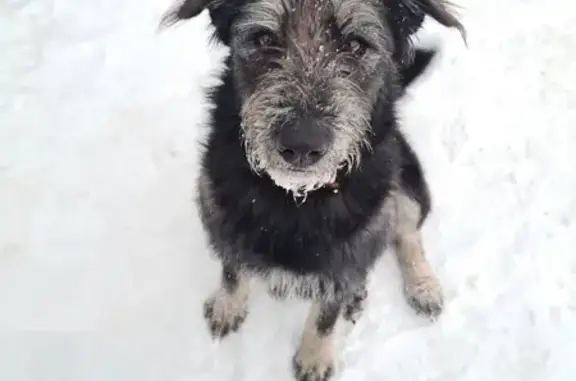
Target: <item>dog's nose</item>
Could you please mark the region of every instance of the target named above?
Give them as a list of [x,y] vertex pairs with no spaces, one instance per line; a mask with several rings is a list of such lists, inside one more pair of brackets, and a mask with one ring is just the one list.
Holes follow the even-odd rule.
[[283,126],[278,135],[279,153],[286,162],[298,167],[307,167],[317,162],[325,155],[331,139],[329,130],[316,125],[310,121],[306,120],[292,123]]

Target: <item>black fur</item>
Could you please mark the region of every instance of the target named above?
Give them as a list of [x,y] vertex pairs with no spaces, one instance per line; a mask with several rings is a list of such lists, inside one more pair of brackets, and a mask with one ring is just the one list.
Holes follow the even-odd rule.
[[[248,266],[263,271],[272,266],[302,274],[320,272],[338,278],[337,269],[349,269],[352,262],[361,277],[380,255],[380,250],[364,250],[359,253],[344,253],[338,256],[332,255],[334,244],[346,245],[347,240],[362,230],[378,210],[390,189],[392,181],[399,176],[403,185],[422,206],[422,222],[430,210],[430,197],[419,161],[398,128],[393,100],[390,96],[395,90],[384,89],[373,115],[371,144],[374,148],[374,153],[364,159],[360,168],[339,179],[339,191],[336,195],[328,188],[311,193],[305,203],[298,204],[283,190],[274,185],[267,177],[259,177],[253,173],[245,159],[240,133],[239,103],[235,96],[233,80],[229,69],[223,73],[223,84],[217,87],[211,96],[216,107],[213,112],[212,128],[208,137],[202,162],[203,170],[210,178],[214,198],[219,208],[226,211],[227,217],[209,231],[217,253],[229,251],[219,247],[219,241],[225,237],[243,237],[235,243],[236,252],[230,257],[221,257],[224,262],[239,266]],[[401,92],[425,71],[435,52],[421,50],[417,57],[424,56],[431,59],[415,60],[416,64],[407,68],[406,72],[411,74],[403,78]],[[374,248],[379,247],[383,237],[374,237]]]
[[[365,158],[360,169],[339,180],[340,191],[336,195],[329,189],[321,189],[310,194],[304,203],[298,204],[284,191],[267,178],[254,175],[246,161],[239,129],[239,105],[234,95],[234,88],[231,75],[228,70],[224,75],[224,84],[216,89],[213,99],[215,105],[213,125],[218,127],[211,130],[202,164],[204,173],[208,175],[212,184],[212,194],[219,208],[225,211],[226,217],[211,232],[218,240],[227,238],[237,251],[230,257],[220,258],[225,261],[262,270],[272,266],[302,274],[318,272],[338,278],[338,270],[349,269],[352,262],[361,273],[371,266],[380,253],[375,250],[366,250],[361,253],[348,252],[333,256],[334,245],[346,246],[347,240],[363,229],[377,211],[390,189],[390,183],[399,172],[402,155],[396,136],[397,132],[395,114],[389,100],[381,99],[373,117],[373,133],[371,142],[375,153]],[[374,237],[374,246],[378,246],[379,237]],[[414,184],[413,189],[421,189],[420,185]]]
[[463,26],[447,9],[455,6],[445,0],[382,0],[389,10],[387,17],[388,22],[391,27],[394,38],[396,48],[395,55],[396,60],[402,65],[409,61],[411,50],[411,42],[410,37],[420,29],[424,21],[425,16],[429,16],[441,24],[447,27],[454,27],[460,32],[465,42],[466,40],[466,34]]
[[424,73],[433,60],[437,53],[435,50],[415,49],[413,60],[407,65],[400,68],[400,77],[402,89],[404,90],[408,87]]
[[[401,251],[404,243],[420,245],[420,239],[398,237],[415,231],[402,232],[395,218],[407,218],[420,229],[431,209],[431,198],[421,164],[416,154],[402,134],[396,115],[396,104],[408,86],[427,70],[435,54],[432,50],[415,50],[410,61],[405,60],[410,36],[419,28],[425,15],[430,15],[447,26],[462,27],[443,7],[443,0],[382,0],[389,12],[382,14],[391,30],[394,43],[396,59],[385,73],[386,78],[372,107],[367,148],[363,150],[358,168],[346,168],[339,175],[335,183],[308,193],[305,200],[295,199],[264,174],[256,175],[247,160],[241,128],[241,100],[233,71],[232,59],[228,58],[221,76],[222,82],[211,91],[210,96],[215,107],[212,111],[207,139],[201,161],[201,174],[198,182],[200,215],[214,253],[223,265],[221,290],[205,304],[205,314],[214,336],[223,336],[239,328],[246,315],[244,304],[246,277],[258,276],[271,282],[271,292],[280,297],[287,292],[274,276],[288,277],[292,293],[303,299],[312,299],[321,309],[314,323],[315,341],[330,335],[339,314],[354,323],[367,297],[366,277],[388,244],[394,241]],[[226,45],[230,40],[231,26],[249,0],[187,0],[163,19],[166,24],[193,17],[207,7],[216,30],[215,37]],[[441,296],[426,298],[435,291],[435,284],[425,288],[431,273],[425,272],[423,276],[410,274],[406,284],[414,292],[407,298],[414,301],[415,308],[434,316],[442,309]],[[322,364],[323,370],[303,369],[304,359],[297,357],[294,366],[299,380],[319,381],[331,377],[332,367],[326,362]],[[235,307],[237,315],[225,316],[227,303]],[[419,251],[414,256],[426,267]],[[400,205],[402,197],[409,199],[409,205]],[[393,209],[403,207],[410,210],[394,213]]]

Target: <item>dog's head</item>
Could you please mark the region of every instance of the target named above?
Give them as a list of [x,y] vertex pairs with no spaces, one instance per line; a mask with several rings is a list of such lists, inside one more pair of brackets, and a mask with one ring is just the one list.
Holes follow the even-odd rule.
[[425,15],[429,15],[444,25],[464,30],[443,0],[186,0],[166,15],[163,23],[168,24],[194,17],[207,7],[216,30],[216,37],[230,48],[232,71],[241,109],[241,126],[247,159],[254,171],[267,173],[276,184],[296,194],[304,194],[334,181],[339,169],[351,170],[360,160],[361,153],[369,151],[370,125],[373,109],[385,91],[393,91],[399,71],[410,50],[410,37],[421,25]]

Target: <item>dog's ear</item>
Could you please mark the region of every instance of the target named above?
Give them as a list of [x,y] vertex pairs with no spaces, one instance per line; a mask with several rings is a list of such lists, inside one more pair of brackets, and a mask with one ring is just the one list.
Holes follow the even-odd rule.
[[194,18],[199,14],[205,9],[206,9],[213,0],[184,0],[180,3],[175,5],[169,10],[165,13],[161,20],[160,25],[162,27],[167,27],[177,23],[177,22]]
[[174,6],[165,13],[160,23],[160,28],[169,27],[181,21],[192,19],[200,14],[206,8],[209,12],[211,23],[215,28],[214,38],[227,45],[229,44],[231,23],[234,17],[238,15],[239,7],[243,0],[178,0],[182,2]]
[[410,37],[420,29],[427,14],[442,25],[449,28],[456,28],[460,33],[466,45],[466,33],[465,29],[456,16],[453,11],[454,5],[447,0],[382,0],[387,9],[387,20],[393,32],[396,46],[395,56],[401,61],[405,59],[406,54],[409,54],[410,44]]
[[400,68],[400,81],[402,92],[403,92],[420,77],[424,75],[430,66],[438,51],[431,49],[422,49],[416,48],[413,57],[410,63]]

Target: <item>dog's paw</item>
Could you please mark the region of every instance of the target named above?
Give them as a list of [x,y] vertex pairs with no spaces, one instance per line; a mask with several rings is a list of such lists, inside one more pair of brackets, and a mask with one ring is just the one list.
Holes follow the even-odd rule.
[[204,316],[207,321],[211,335],[215,339],[223,338],[229,334],[237,331],[245,320],[247,313],[247,309],[246,302],[242,300],[235,300],[234,296],[228,295],[224,292],[218,292],[204,302]]
[[327,355],[322,355],[318,353],[309,353],[305,350],[300,349],[293,358],[293,367],[294,375],[297,381],[326,381],[330,380],[334,373],[335,367],[331,356]]
[[408,303],[418,314],[426,316],[433,319],[437,318],[443,312],[444,302],[442,289],[440,284],[436,278],[432,276],[427,276],[414,279],[406,283],[404,291]]
[[356,295],[344,306],[343,313],[343,318],[353,324],[356,324],[362,315],[364,311],[365,307],[366,293]]
[[355,306],[351,305],[349,305],[345,307],[343,314],[343,318],[347,321],[353,324],[356,324],[362,315],[364,310],[360,308],[360,309]]

